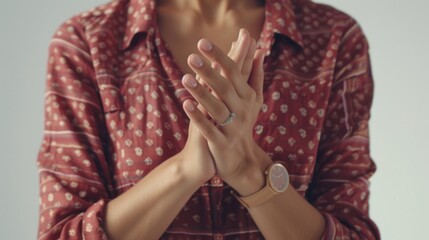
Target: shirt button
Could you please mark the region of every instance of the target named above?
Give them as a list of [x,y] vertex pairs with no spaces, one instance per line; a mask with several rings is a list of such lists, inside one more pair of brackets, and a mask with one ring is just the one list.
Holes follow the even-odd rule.
[[222,181],[219,177],[215,176],[211,179],[211,185],[214,187],[221,187],[223,186],[223,182]]

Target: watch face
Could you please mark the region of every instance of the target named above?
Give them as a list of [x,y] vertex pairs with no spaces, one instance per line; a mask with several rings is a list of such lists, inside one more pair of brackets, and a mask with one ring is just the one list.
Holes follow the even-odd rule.
[[289,182],[289,175],[286,169],[282,164],[276,163],[270,168],[269,175],[270,184],[273,189],[278,192],[283,192],[287,189]]

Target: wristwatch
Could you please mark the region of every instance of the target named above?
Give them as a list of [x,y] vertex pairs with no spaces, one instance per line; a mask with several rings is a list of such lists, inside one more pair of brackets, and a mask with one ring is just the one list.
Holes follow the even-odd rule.
[[257,192],[249,196],[242,197],[235,195],[239,202],[245,206],[246,208],[250,208],[258,206],[266,202],[275,195],[280,193],[285,192],[289,185],[289,175],[287,170],[284,165],[278,162],[271,164],[265,172],[266,178],[266,184],[264,188]]

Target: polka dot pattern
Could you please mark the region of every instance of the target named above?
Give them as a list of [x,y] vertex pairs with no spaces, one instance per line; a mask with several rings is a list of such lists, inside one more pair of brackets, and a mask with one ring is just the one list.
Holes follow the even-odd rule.
[[[181,84],[181,75],[155,24],[155,0],[117,0],[76,15],[65,22],[57,29],[50,44],[45,99],[45,131],[38,158],[40,177],[40,202],[39,239],[107,239],[103,226],[103,220],[106,203],[129,189],[161,163],[181,150],[186,142],[189,120],[181,107],[184,100],[192,97]],[[350,17],[331,7],[302,0],[267,0],[266,5],[266,18],[257,47],[266,50],[264,90],[264,103],[254,128],[254,139],[274,160],[284,162],[290,173],[291,183],[301,195],[322,212],[326,220],[324,239],[379,239],[378,229],[368,216],[368,179],[376,169],[369,153],[368,124],[373,91],[373,86],[366,39],[358,24]],[[231,188],[215,175],[195,192],[160,239],[264,239],[248,212],[231,194]]]

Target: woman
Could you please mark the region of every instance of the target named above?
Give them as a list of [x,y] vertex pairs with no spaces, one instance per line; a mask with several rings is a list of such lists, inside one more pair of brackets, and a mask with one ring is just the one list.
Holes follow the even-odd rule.
[[39,233],[39,239],[279,239],[379,239],[378,229],[368,216],[368,180],[376,168],[369,154],[368,124],[373,88],[366,38],[355,21],[347,15],[327,6],[304,0],[168,1],[140,0],[114,1],[71,18],[59,27],[51,42],[47,80],[45,134],[39,157],[41,199]]

